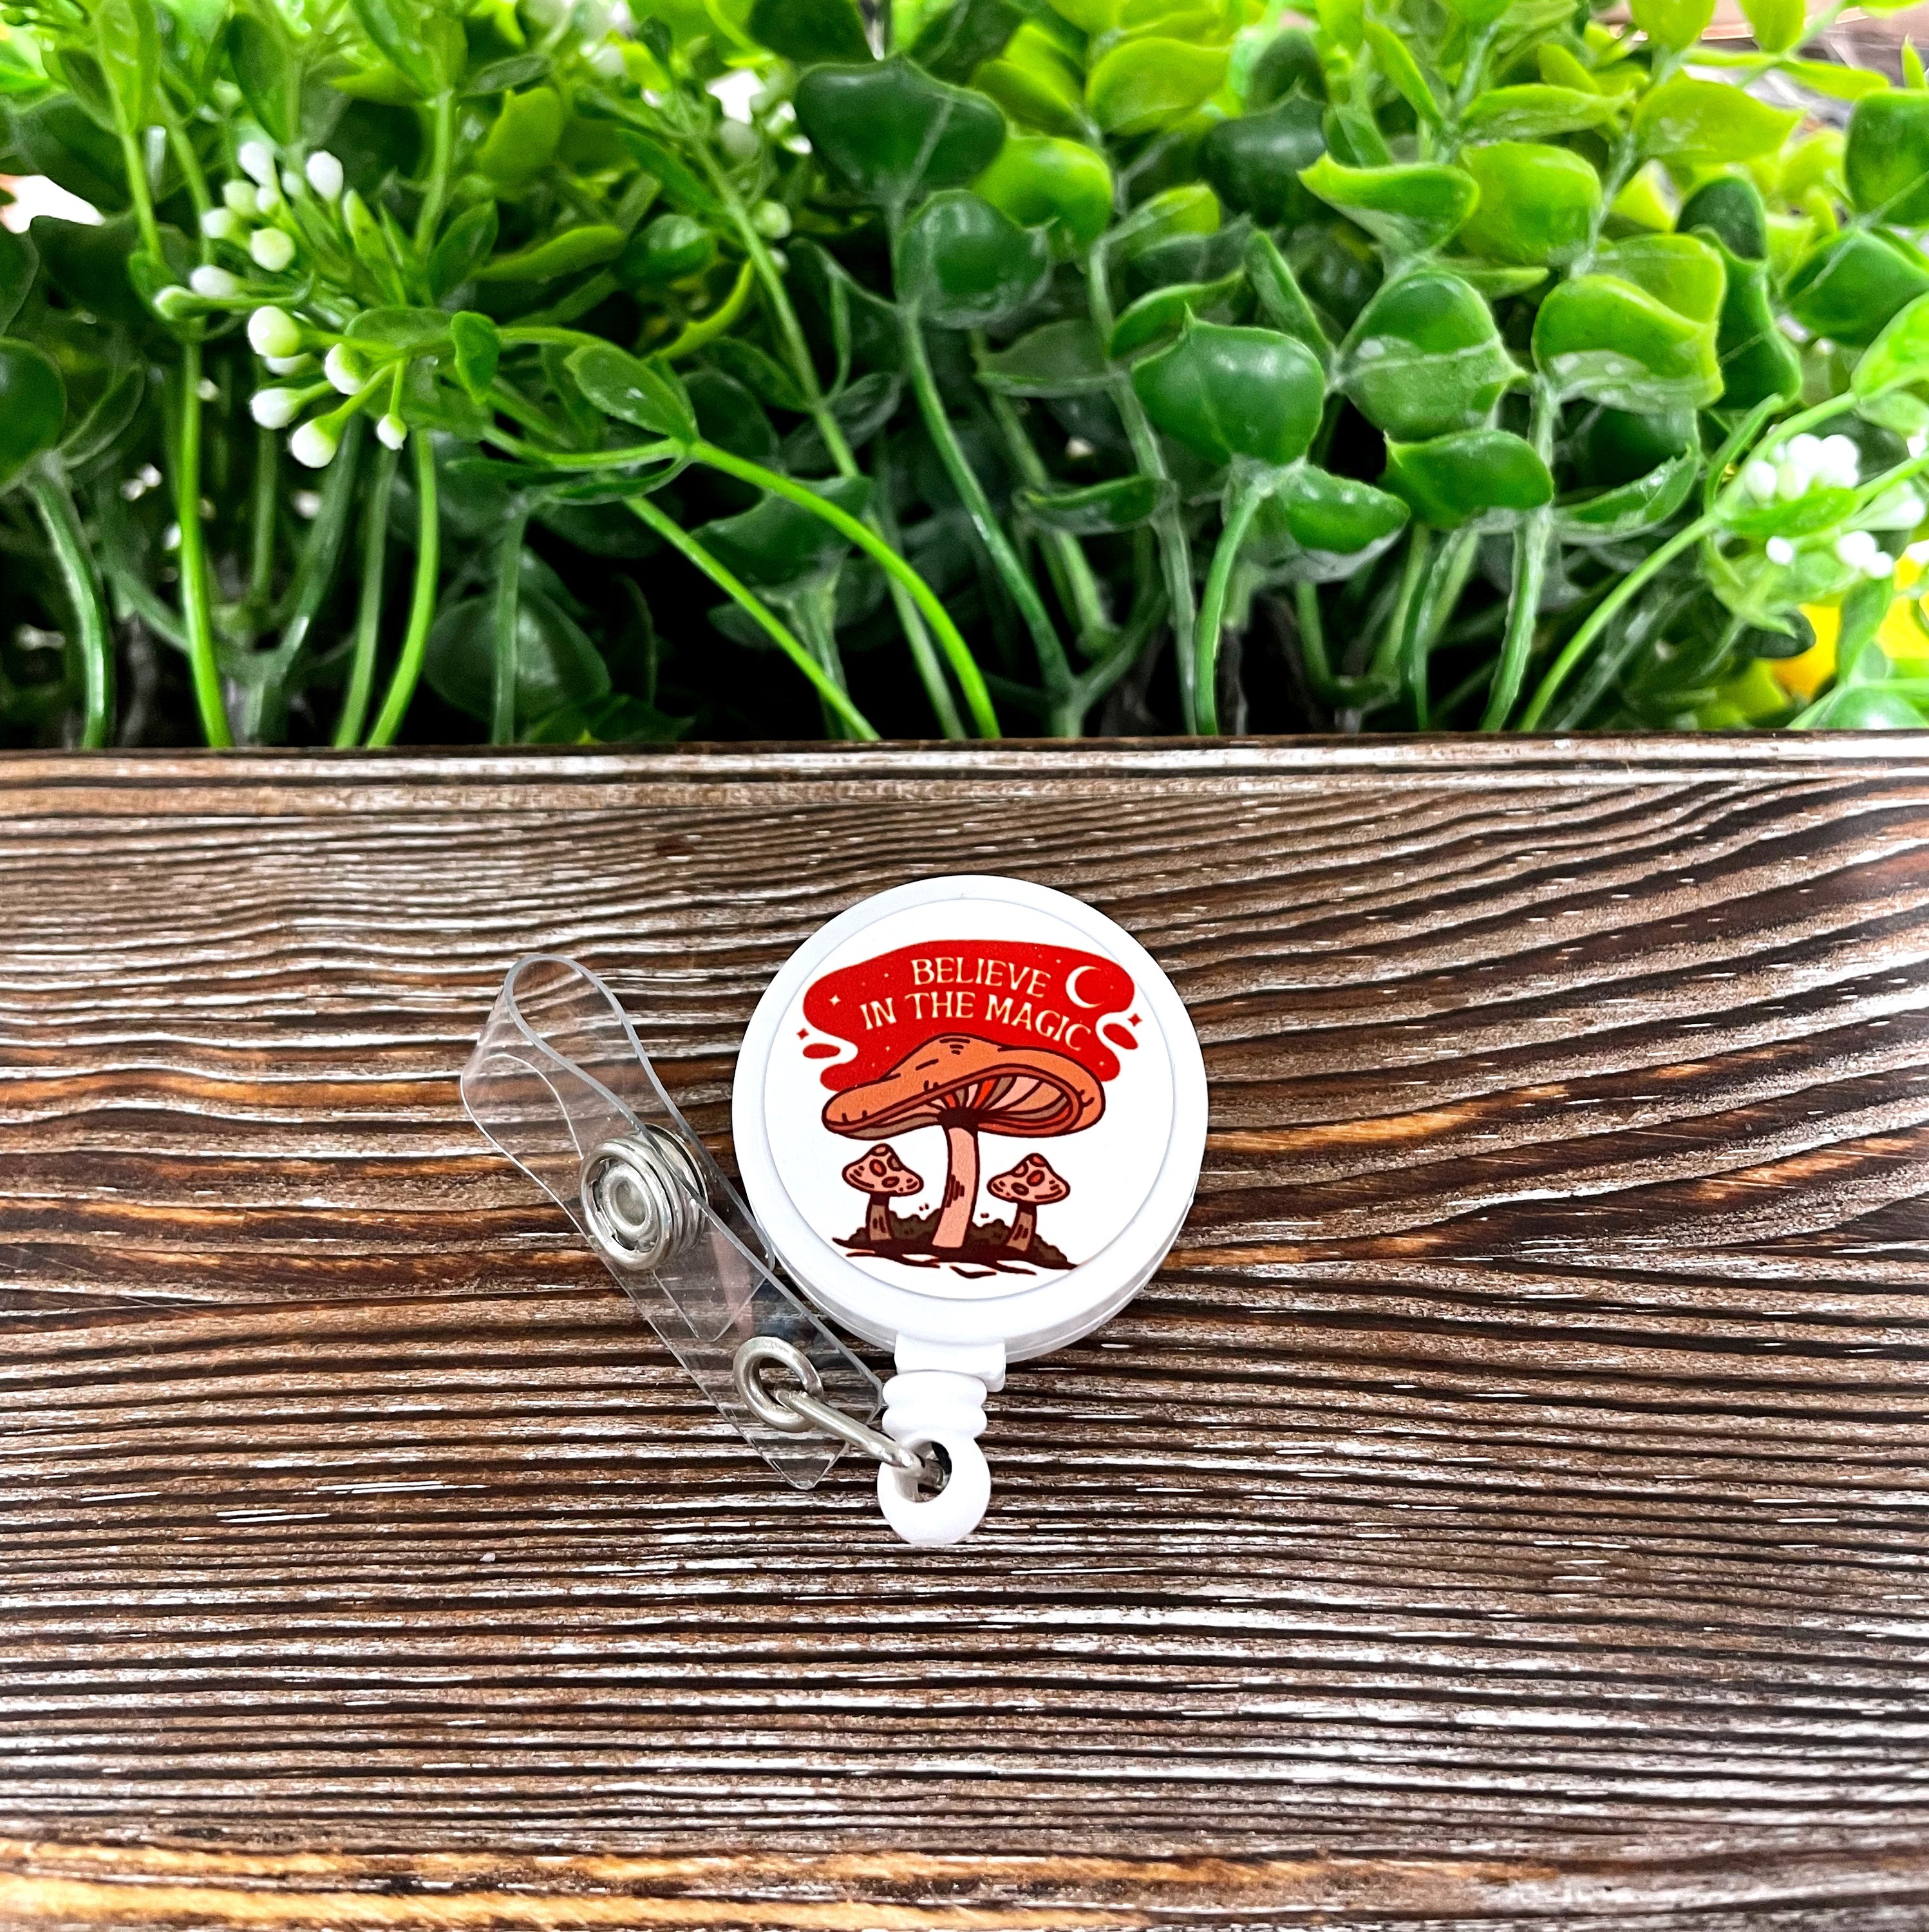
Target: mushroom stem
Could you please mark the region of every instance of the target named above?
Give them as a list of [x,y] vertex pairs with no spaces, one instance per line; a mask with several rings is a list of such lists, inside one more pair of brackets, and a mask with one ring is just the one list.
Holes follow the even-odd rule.
[[1035,1236],[1037,1210],[1035,1203],[1020,1203],[1017,1205],[1009,1244],[1011,1251],[1021,1256],[1028,1253]]
[[932,1238],[934,1249],[961,1251],[969,1234],[978,1190],[979,1150],[975,1124],[953,1121],[945,1123],[948,1163],[939,1219]]
[[883,1192],[874,1192],[870,1196],[867,1218],[866,1232],[867,1240],[874,1246],[889,1243],[894,1238],[890,1214],[889,1196]]

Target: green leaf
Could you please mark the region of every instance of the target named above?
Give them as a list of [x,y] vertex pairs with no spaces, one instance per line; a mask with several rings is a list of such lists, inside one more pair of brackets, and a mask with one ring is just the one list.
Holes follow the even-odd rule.
[[1407,502],[1417,519],[1438,529],[1451,529],[1493,514],[1515,514],[1543,506],[1553,500],[1553,480],[1544,461],[1525,439],[1497,429],[1480,429],[1415,444],[1389,443],[1384,484]]
[[1620,542],[1666,521],[1685,503],[1702,471],[1702,453],[1697,449],[1686,451],[1633,482],[1559,506],[1553,514],[1553,530],[1558,541],[1586,544],[1604,544]]
[[1050,250],[1042,230],[1021,228],[981,196],[962,189],[936,193],[919,208],[904,232],[896,265],[897,296],[930,323],[958,328],[985,328],[1017,312],[1038,294],[1050,272]]
[[1929,380],[1929,291],[1926,291],[1892,318],[1858,362],[1851,377],[1852,390],[1858,398],[1865,401],[1894,387]]
[[1469,29],[1477,32],[1495,22],[1506,13],[1513,0],[1447,0],[1449,8]]
[[1081,76],[1061,56],[1026,41],[1034,27],[1028,22],[1001,58],[982,62],[971,75],[972,87],[997,104],[1018,127],[1074,140],[1091,131],[1084,106]]
[[707,352],[714,364],[750,394],[772,406],[800,414],[809,410],[809,401],[791,374],[765,350],[741,337],[726,335],[711,343]]
[[1259,230],[1248,240],[1242,264],[1263,317],[1271,326],[1304,344],[1313,353],[1329,377],[1334,346],[1292,268],[1270,236]]
[[294,142],[301,130],[301,70],[292,40],[278,14],[237,11],[229,23],[225,44],[229,70],[254,116],[274,142],[283,146]]
[[1194,321],[1172,346],[1139,363],[1131,374],[1134,388],[1155,427],[1206,461],[1220,466],[1238,458],[1271,466],[1284,466],[1304,456],[1320,419],[1325,386],[1319,363],[1303,344],[1275,332]]
[[1706,29],[1713,16],[1715,0],[1631,0],[1630,11],[1634,23],[1650,40],[1677,52],[1694,46]]
[[798,120],[819,158],[860,194],[898,211],[918,194],[970,181],[990,166],[1006,139],[1004,118],[984,96],[934,80],[900,56],[864,67],[819,65],[805,72],[796,90]]
[[495,259],[476,272],[475,280],[489,283],[549,281],[604,265],[621,254],[626,241],[621,230],[606,224],[592,224],[565,231],[511,254]]
[[1158,36],[1128,41],[1101,56],[1086,79],[1086,103],[1095,122],[1110,135],[1125,137],[1155,132],[1188,117],[1220,88],[1225,79],[1229,50]]
[[1507,388],[1522,373],[1503,345],[1486,302],[1461,279],[1443,269],[1426,268],[1387,285],[1370,302],[1342,350],[1340,382],[1364,416],[1392,439],[1418,442],[1484,423]]
[[950,6],[934,8],[924,16],[908,52],[915,64],[939,80],[956,82],[966,80],[980,63],[996,56],[1012,38],[1025,16],[1010,0],[955,0]]
[[500,334],[495,323],[487,316],[473,311],[462,311],[450,318],[448,328],[454,348],[456,374],[465,390],[478,404],[486,403],[495,380],[501,352]]
[[1732,257],[1765,262],[1769,252],[1766,210],[1759,188],[1744,175],[1719,176],[1703,184],[1684,201],[1676,224],[1679,232],[1691,233],[1699,229],[1712,230]]
[[801,68],[823,62],[860,62],[871,58],[862,17],[852,0],[754,0],[748,19],[750,33],[758,42]]
[[1175,284],[1152,291],[1130,305],[1119,318],[1107,346],[1111,358],[1123,362],[1181,333],[1189,314],[1205,320],[1228,322],[1245,319],[1236,313],[1247,288],[1242,271],[1238,271],[1212,284]]
[[1548,280],[1548,269],[1529,265],[1516,266],[1484,262],[1456,255],[1443,258],[1442,263],[1491,302],[1533,290]]
[[469,279],[493,253],[499,232],[499,215],[495,202],[490,200],[466,210],[451,221],[430,254],[426,270],[430,292],[438,301]]
[[696,440],[698,426],[687,393],[674,374],[659,364],[643,362],[607,344],[595,344],[576,350],[566,359],[569,374],[587,399],[605,414],[663,436],[686,444]]
[[1811,333],[1856,346],[1872,342],[1892,318],[1929,290],[1929,273],[1915,253],[1887,235],[1852,229],[1807,257],[1790,280],[1785,298],[1791,314]]
[[10,484],[28,465],[58,443],[64,424],[66,404],[64,386],[56,364],[38,348],[18,340],[0,339],[0,489]]
[[1617,103],[1596,91],[1543,84],[1527,83],[1489,89],[1475,98],[1461,122],[1468,138],[1479,140],[1538,141],[1548,136],[1604,126],[1614,119]]
[[613,272],[619,284],[632,292],[667,285],[705,272],[717,258],[718,246],[715,235],[702,222],[682,213],[666,213],[659,216],[631,236],[617,258]]
[[1720,314],[1725,279],[1723,260],[1716,250],[1694,237],[1677,233],[1637,236],[1599,250],[1595,259],[1595,270],[1631,282],[1692,322],[1714,322]]
[[[37,102],[24,112],[13,110],[7,116],[12,146],[25,159],[31,172],[46,176],[60,186],[106,214],[125,210],[130,201],[121,149],[115,136],[103,130],[72,98],[62,94]],[[34,224],[36,228],[50,218],[41,217]]]
[[1392,536],[1409,521],[1409,508],[1402,499],[1362,482],[1334,476],[1309,464],[1295,467],[1275,494],[1293,541],[1303,550],[1330,557],[1352,556]]
[[106,320],[136,325],[151,319],[130,279],[129,265],[140,243],[134,217],[127,214],[99,224],[70,223],[43,214],[34,220],[29,231],[47,278],[73,305]]
[[1840,64],[1830,61],[1785,60],[1779,70],[1802,86],[1830,98],[1854,102],[1872,94],[1886,92],[1890,85],[1886,75],[1865,68]]
[[495,61],[467,74],[460,94],[464,100],[481,99],[520,88],[547,75],[551,70],[551,56],[541,52],[530,52]]
[[1533,326],[1532,345],[1536,364],[1565,398],[1581,395],[1633,412],[1653,412],[1679,404],[1703,407],[1717,399],[1721,388],[1714,322],[1691,320],[1641,287],[1615,276],[1591,274],[1560,284],[1543,301]]
[[140,412],[148,392],[148,377],[145,368],[137,366],[121,370],[79,423],[64,436],[58,450],[61,463],[71,472],[79,472],[109,453]]
[[1113,187],[1111,170],[1103,156],[1081,142],[1044,136],[1023,136],[1009,139],[989,168],[972,184],[977,193],[1023,228],[1055,226],[1074,250],[1087,247],[1104,232],[1112,218]]
[[427,308],[386,308],[364,310],[354,316],[344,332],[345,340],[381,354],[409,356],[420,353],[442,342],[448,333],[451,318],[440,310]]
[[1592,238],[1601,196],[1601,181],[1592,166],[1579,154],[1556,146],[1504,141],[1466,150],[1461,161],[1479,188],[1479,205],[1458,232],[1460,247],[1503,263],[1565,265],[1583,253]]
[[715,196],[686,163],[664,142],[626,126],[619,130],[622,145],[643,170],[660,183],[660,192],[670,206],[683,212],[716,220],[722,212]]
[[159,36],[151,0],[96,0],[92,12],[94,30],[94,50],[112,85],[130,124],[139,130],[149,121],[160,57]]
[[1364,36],[1376,57],[1382,73],[1410,106],[1420,120],[1436,129],[1445,125],[1445,117],[1430,86],[1403,40],[1385,26],[1371,20],[1364,23]]
[[1757,46],[1767,52],[1781,53],[1796,46],[1803,37],[1806,11],[1804,0],[1741,0],[1742,11],[1748,22]]
[[1328,88],[1316,44],[1312,35],[1303,28],[1289,27],[1276,34],[1255,56],[1248,74],[1245,104],[1248,115],[1254,115],[1295,93],[1316,101],[1325,99]]
[[[850,548],[848,540],[822,518],[784,499],[768,494],[753,509],[704,525],[694,533],[706,550],[753,590],[792,597],[825,584],[834,575]],[[861,516],[870,494],[868,480],[858,476],[810,484],[812,490],[852,516]]]
[[1143,525],[1173,502],[1176,493],[1169,480],[1135,474],[1077,489],[1047,490],[1020,489],[1014,499],[1028,520],[1042,529],[1078,537],[1120,533]]
[[1726,260],[1726,285],[1718,334],[1718,354],[1724,380],[1721,406],[1733,410],[1748,410],[1772,397],[1792,402],[1801,395],[1802,371],[1800,356],[1779,326],[1766,262],[1746,260],[1730,252],[1718,237],[1714,242]]
[[475,166],[502,188],[513,188],[524,184],[554,159],[566,115],[561,96],[551,87],[538,86],[506,97],[496,119],[475,154]]
[[1200,170],[1224,204],[1266,226],[1307,219],[1317,206],[1300,179],[1301,172],[1320,159],[1325,151],[1324,111],[1320,101],[1296,94],[1266,110],[1221,122],[1209,133],[1200,150]]
[[1328,154],[1301,172],[1302,183],[1315,194],[1346,214],[1397,255],[1417,254],[1437,247],[1456,233],[1478,205],[1479,190],[1473,177],[1459,168],[1427,164],[1364,168],[1343,166]]
[[980,366],[979,380],[987,387],[1012,396],[1060,398],[1100,392],[1110,387],[1116,375],[1092,322],[1081,317],[1048,323],[1025,334],[1007,348],[984,357]]
[[0,334],[10,327],[31,291],[38,267],[38,252],[29,238],[0,227]]
[[[515,656],[515,711],[517,717],[547,717],[567,704],[588,704],[610,692],[609,669],[590,639],[553,599],[532,587],[526,573],[518,600]],[[486,596],[459,601],[442,610],[431,631],[424,659],[424,676],[433,690],[447,703],[473,718],[487,718],[492,712],[494,670],[494,599]]]
[[1802,118],[1799,110],[1777,110],[1733,86],[1679,76],[1656,88],[1643,99],[1635,116],[1634,129],[1641,152],[1646,157],[1707,164],[1742,160],[1778,152]]
[[438,64],[423,28],[430,17],[425,9],[409,0],[352,0],[353,10],[370,40],[423,98],[432,97],[439,91],[440,76]]
[[1917,226],[1929,220],[1929,95],[1910,91],[1872,96],[1858,103],[1850,118],[1844,157],[1844,174],[1850,200],[1858,212],[1876,215],[1898,226]]
[[1850,488],[1817,486],[1797,499],[1758,503],[1738,492],[1729,491],[1718,500],[1717,508],[1722,526],[1736,535],[1758,541],[1778,536],[1791,538],[1808,537],[1836,527],[1853,513],[1857,505],[1857,492]]

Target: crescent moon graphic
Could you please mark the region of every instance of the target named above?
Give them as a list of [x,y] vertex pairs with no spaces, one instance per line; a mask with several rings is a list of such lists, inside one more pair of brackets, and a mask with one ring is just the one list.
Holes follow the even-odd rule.
[[1074,1004],[1088,1010],[1095,1010],[1104,1003],[1098,1000],[1087,1001],[1082,999],[1077,992],[1077,982],[1080,975],[1095,970],[1091,965],[1082,964],[1074,969],[1067,976],[1065,991],[1067,998]]

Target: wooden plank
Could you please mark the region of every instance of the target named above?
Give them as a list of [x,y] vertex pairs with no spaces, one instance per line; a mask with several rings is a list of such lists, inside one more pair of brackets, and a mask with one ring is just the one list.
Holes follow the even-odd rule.
[[[1909,739],[873,749],[0,760],[0,1831],[4,1923],[1074,1924],[1372,1922],[1917,1924],[1929,1900],[1924,1785],[1929,1094],[1929,758]],[[733,1046],[762,984],[823,918],[887,883],[963,868],[1007,872],[1080,892],[1140,935],[1188,998],[1206,1048],[1214,1124],[1199,1204],[1168,1268],[1125,1315],[1080,1348],[1020,1370],[993,1408],[993,1513],[961,1550],[915,1555],[890,1540],[855,1469],[807,1498],[780,1490],[679,1378],[595,1264],[460,1117],[453,1078],[504,967],[527,950],[574,952],[619,986],[675,1091],[724,1158]]]

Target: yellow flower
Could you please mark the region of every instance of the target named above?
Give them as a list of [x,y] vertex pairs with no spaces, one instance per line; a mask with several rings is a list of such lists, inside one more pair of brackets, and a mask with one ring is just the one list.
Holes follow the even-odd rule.
[[[1916,596],[1908,594],[1922,579],[1922,566],[1907,556],[1898,562],[1895,581],[1899,593],[1892,601],[1876,634],[1876,640],[1893,662],[1909,661],[1924,667],[1912,675],[1929,676],[1929,632],[1924,628],[1925,618]],[[1793,658],[1773,661],[1772,668],[1775,679],[1790,695],[1805,705],[1811,703],[1836,673],[1836,646],[1840,628],[1839,610],[1835,606],[1806,606],[1802,610],[1815,632],[1817,642],[1808,650]]]

